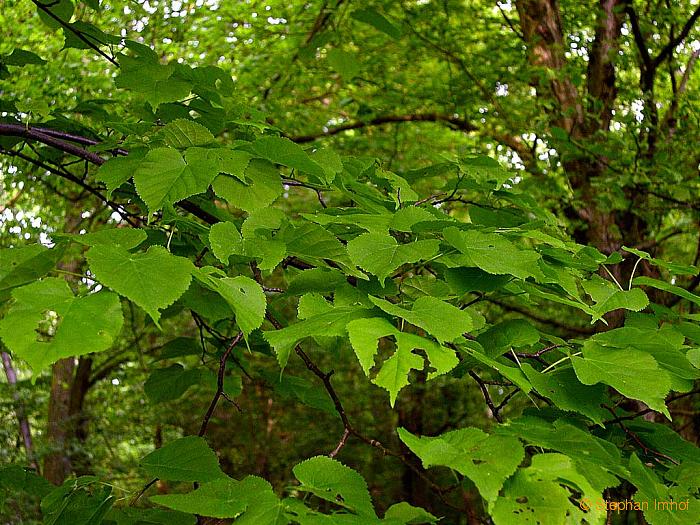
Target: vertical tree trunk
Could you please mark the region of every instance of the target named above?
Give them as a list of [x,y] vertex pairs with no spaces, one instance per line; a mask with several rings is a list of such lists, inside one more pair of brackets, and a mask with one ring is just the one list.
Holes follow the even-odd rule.
[[[52,365],[52,374],[50,394],[48,408],[48,418],[46,438],[51,451],[44,457],[44,476],[51,482],[60,485],[72,471],[72,466],[70,454],[70,445],[75,433],[74,425],[71,419],[71,395],[74,389],[76,358],[66,358],[58,361]],[[66,233],[77,233],[82,219],[80,209],[70,205],[66,211]],[[71,273],[77,273],[79,269],[79,261],[75,259],[58,263],[58,268]],[[75,277],[66,273],[66,281],[75,282]],[[79,408],[83,408],[81,399]]]
[[69,414],[70,398],[74,372],[75,364],[73,357],[60,360],[52,365],[52,373],[51,386],[48,410],[47,440],[52,451],[44,457],[44,477],[53,483],[58,485],[62,483],[70,473],[72,469],[67,447],[69,426],[67,422]]
[[26,415],[22,401],[16,388],[17,377],[10,356],[7,352],[1,351],[3,365],[7,379],[13,398],[15,411],[17,416],[20,432],[29,464],[36,470],[39,471],[34,452],[30,425]]

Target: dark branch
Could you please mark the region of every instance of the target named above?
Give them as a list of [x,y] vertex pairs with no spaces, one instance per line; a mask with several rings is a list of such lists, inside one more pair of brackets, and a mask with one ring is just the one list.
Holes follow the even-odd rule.
[[206,433],[209,422],[217,405],[220,398],[225,397],[228,399],[224,391],[224,383],[227,359],[235,347],[243,336],[243,332],[239,332],[235,338],[231,342],[222,355],[220,359],[219,367],[217,377],[217,389],[203,418],[198,434],[201,438]]
[[101,156],[78,146],[32,128],[21,124],[8,124],[0,123],[0,135],[5,136],[15,136],[39,142],[88,161],[97,165],[103,165],[106,161]]
[[677,46],[683,42],[693,28],[700,15],[700,7],[698,7],[687,21],[676,38],[671,40],[661,51],[657,57],[653,60],[654,67],[656,67],[664,61],[673,51]]
[[480,377],[473,371],[469,371],[469,375],[476,381],[481,391],[486,403],[490,410],[494,418],[497,422],[502,423],[502,419],[499,414],[499,410],[494,404],[487,387]]
[[49,6],[41,3],[36,0],[32,0],[34,4],[48,16],[55,20],[58,24],[72,33],[89,47],[118,68],[119,66],[118,62],[103,51],[89,39],[80,31],[76,29],[69,23],[65,21],[51,11]]
[[321,138],[338,134],[345,131],[364,128],[370,126],[375,126],[390,123],[419,122],[438,122],[445,123],[454,129],[466,132],[476,131],[478,128],[465,120],[458,117],[433,113],[426,113],[424,114],[388,115],[377,117],[367,121],[357,121],[333,127],[326,130],[320,133],[288,137],[293,141],[297,143],[306,143]]

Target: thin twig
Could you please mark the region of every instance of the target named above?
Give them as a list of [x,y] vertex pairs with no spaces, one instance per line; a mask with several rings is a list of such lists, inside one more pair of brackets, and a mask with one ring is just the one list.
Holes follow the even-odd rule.
[[226,367],[226,363],[229,356],[243,336],[243,332],[239,332],[221,356],[217,378],[217,389],[213,397],[208,409],[203,418],[201,426],[198,434],[200,437],[205,435],[209,422],[218,403],[219,399],[223,396],[230,400],[240,411],[240,407],[237,405],[224,394],[224,382]]
[[502,423],[502,419],[498,413],[498,410],[494,404],[487,387],[479,376],[473,371],[469,371],[469,375],[476,381],[482,393],[486,403],[490,410],[494,418],[497,422]]
[[[646,446],[642,441],[637,434],[630,430],[619,420],[615,423],[617,423],[627,436],[631,438],[642,450],[647,455],[656,456],[655,459],[659,462],[658,458],[663,458],[678,466],[679,462],[673,458],[663,453],[657,451]],[[601,406],[610,412],[615,417],[616,415],[614,409],[606,404],[601,404]]]

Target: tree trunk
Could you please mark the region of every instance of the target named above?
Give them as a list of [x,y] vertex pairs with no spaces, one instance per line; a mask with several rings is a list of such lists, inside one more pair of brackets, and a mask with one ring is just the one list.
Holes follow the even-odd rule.
[[34,453],[31,432],[31,428],[28,420],[25,414],[24,406],[16,388],[17,378],[10,356],[7,352],[1,351],[3,365],[7,379],[13,397],[15,412],[17,416],[20,432],[25,449],[28,462],[35,470],[39,470]]
[[48,412],[47,440],[52,451],[45,456],[43,469],[45,478],[56,485],[62,484],[72,469],[67,446],[69,434],[68,416],[69,416],[70,399],[75,363],[74,358],[66,358],[58,361],[52,365],[52,376]]

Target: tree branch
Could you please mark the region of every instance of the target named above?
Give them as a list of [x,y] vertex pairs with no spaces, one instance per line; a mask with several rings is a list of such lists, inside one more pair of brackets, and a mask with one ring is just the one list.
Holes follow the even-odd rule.
[[50,6],[45,5],[36,0],[32,0],[36,7],[44,12],[48,16],[57,22],[60,26],[74,34],[79,39],[96,52],[111,63],[118,68],[119,66],[118,62],[113,58],[108,55],[92,42],[80,31],[76,29],[69,23],[62,19],[50,10]]
[[677,37],[673,39],[663,48],[659,54],[653,61],[654,67],[656,67],[663,62],[663,60],[669,56],[677,46],[683,42],[693,28],[700,15],[700,7],[698,7],[684,25]]
[[[0,123],[0,135],[5,136],[15,136],[30,140],[36,141],[55,148],[59,150],[83,159],[97,165],[102,165],[106,161],[100,155],[60,139],[27,126],[20,124],[10,124]],[[71,140],[75,141],[75,136],[73,135]]]
[[613,60],[618,47],[618,39],[621,31],[622,21],[622,16],[618,9],[619,0],[599,0],[602,13],[597,22],[595,37],[590,53],[587,75],[587,85],[589,95],[600,101],[599,120],[589,120],[586,127],[591,131],[595,129],[608,130],[612,115],[612,111],[617,94],[615,69]]
[[[49,134],[21,124],[10,124],[0,123],[0,136],[16,136],[41,143],[82,159],[99,166],[105,163],[106,159],[73,143],[62,140],[53,135],[60,133],[54,130]],[[189,200],[184,200],[177,203],[179,207],[209,224],[220,222],[218,218],[198,206]],[[87,145],[87,141],[93,141],[90,139],[71,134],[69,140]],[[3,153],[18,156],[23,154],[9,150],[3,150]],[[76,178],[73,182],[83,185],[83,182]],[[123,155],[129,154],[124,150],[116,150]],[[95,140],[94,144],[100,143]]]
[[226,363],[229,356],[235,347],[239,342],[243,336],[243,332],[239,332],[234,338],[221,356],[217,376],[217,389],[203,418],[198,434],[201,438],[206,433],[209,422],[217,405],[220,398],[224,397],[228,398],[225,393],[224,388],[224,383],[226,368]]
[[370,126],[375,126],[390,123],[417,122],[440,122],[445,123],[455,129],[467,132],[476,131],[478,128],[465,120],[454,116],[431,113],[423,114],[388,115],[377,117],[367,121],[356,121],[329,128],[322,132],[314,134],[294,136],[288,137],[293,141],[297,143],[305,143],[313,141],[317,139],[338,134],[345,131],[364,128]]

